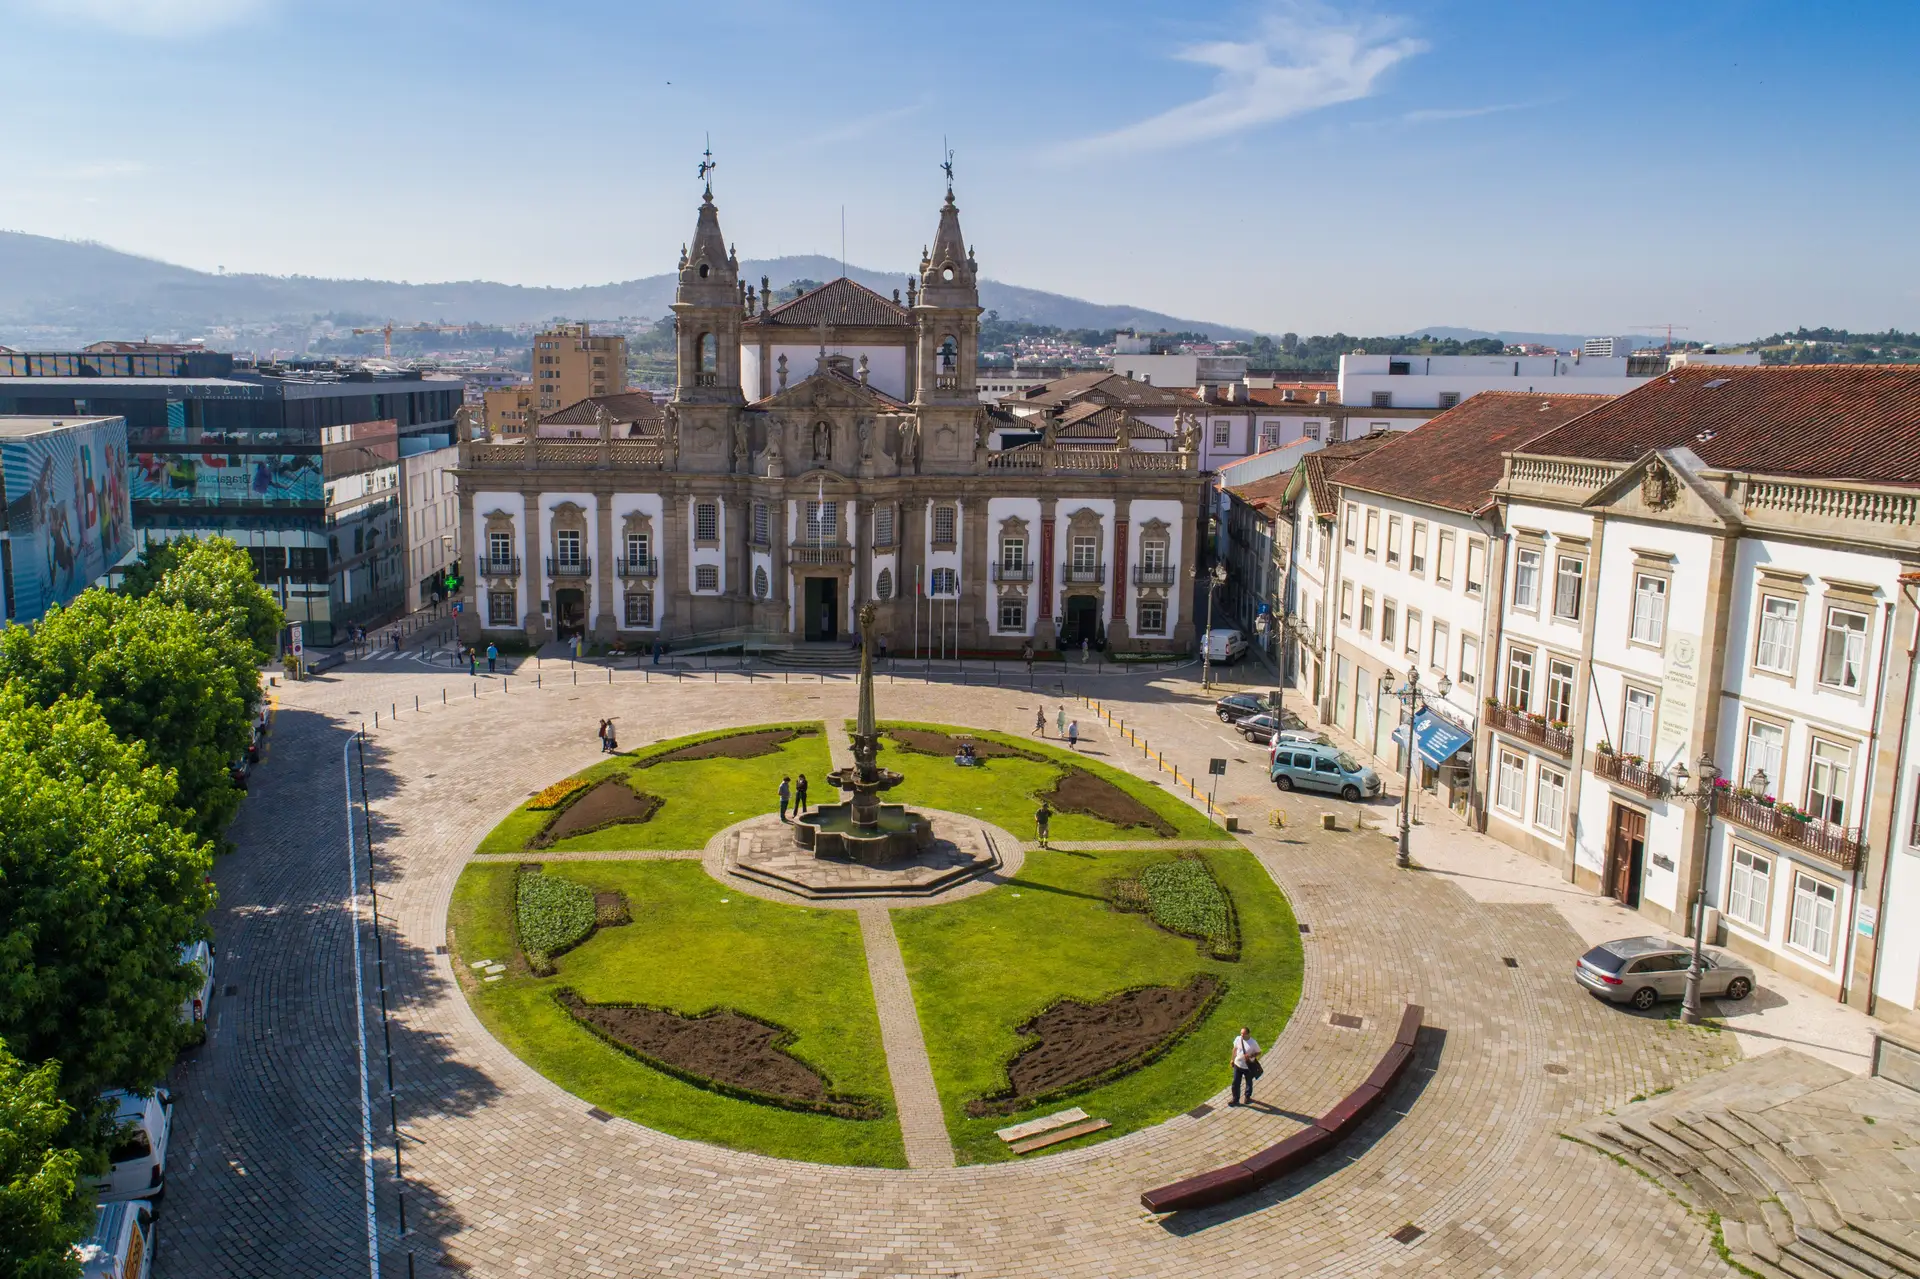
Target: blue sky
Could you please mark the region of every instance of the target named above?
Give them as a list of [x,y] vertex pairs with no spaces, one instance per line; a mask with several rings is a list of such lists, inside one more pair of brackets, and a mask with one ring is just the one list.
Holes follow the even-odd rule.
[[964,225],[987,275],[1023,285],[1280,332],[1393,332],[1424,324],[1616,333],[1666,320],[1726,340],[1796,324],[1920,328],[1918,4],[1712,0],[1684,5],[1153,3],[779,4],[758,0],[534,6],[470,0],[0,0],[0,227],[100,242],[201,268],[428,280],[486,278],[537,285],[598,283],[668,270],[693,223],[698,155],[711,133],[723,226],[745,256],[838,251],[843,205],[851,261],[904,271],[934,231],[942,137],[954,148]]

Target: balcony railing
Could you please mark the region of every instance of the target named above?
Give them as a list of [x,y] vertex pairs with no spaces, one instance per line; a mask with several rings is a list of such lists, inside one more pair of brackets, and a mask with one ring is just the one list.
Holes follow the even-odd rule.
[[650,557],[633,559],[621,557],[616,560],[617,576],[623,579],[652,579],[658,576],[659,569],[658,560]]
[[1609,753],[1596,753],[1590,757],[1593,772],[1650,798],[1663,798],[1670,793],[1671,784],[1664,774],[1644,763],[1635,763],[1620,755]]
[[547,557],[546,564],[548,577],[586,577],[591,575],[591,557],[583,556],[577,560]]
[[801,544],[790,546],[789,557],[793,564],[807,566],[836,566],[848,563],[851,555],[850,548],[834,545],[814,546]]
[[1564,757],[1571,758],[1573,751],[1572,736],[1563,729],[1555,728],[1541,717],[1537,719],[1525,712],[1496,704],[1487,708],[1489,724],[1496,730],[1537,743]]
[[1083,566],[1075,566],[1071,562],[1062,566],[1062,582],[1067,583],[1099,583],[1106,580],[1106,569],[1105,565]]
[[959,390],[960,385],[960,376],[956,373],[936,373],[934,381],[936,390],[949,391]]
[[718,383],[718,373],[714,371],[696,371],[694,375],[694,386],[699,387],[716,387]]
[[1768,837],[1804,850],[1845,871],[1852,871],[1858,867],[1867,848],[1860,828],[1849,828],[1818,820],[1801,820],[1755,798],[1741,798],[1722,793],[1717,804],[1718,813],[1729,821]]
[[516,555],[506,557],[482,557],[479,561],[478,573],[482,576],[504,577],[508,576],[517,577],[520,573],[521,560]]
[[1033,579],[1033,567],[1030,561],[1019,564],[996,563],[989,566],[992,580],[1006,582],[1027,582]]
[[1178,569],[1170,565],[1156,568],[1136,566],[1133,571],[1133,582],[1137,585],[1171,586],[1176,584]]

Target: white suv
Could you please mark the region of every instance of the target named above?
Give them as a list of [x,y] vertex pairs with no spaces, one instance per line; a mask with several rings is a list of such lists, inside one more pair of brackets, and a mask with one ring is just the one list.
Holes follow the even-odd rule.
[[129,1127],[125,1136],[110,1152],[110,1170],[105,1176],[89,1179],[97,1201],[104,1203],[141,1199],[158,1200],[165,1190],[165,1169],[174,1102],[166,1089],[160,1088],[150,1098],[120,1089],[103,1094],[103,1099],[116,1104],[115,1123]]

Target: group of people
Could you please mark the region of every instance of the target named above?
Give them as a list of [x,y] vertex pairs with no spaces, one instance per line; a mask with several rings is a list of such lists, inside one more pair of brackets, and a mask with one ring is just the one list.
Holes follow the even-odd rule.
[[800,774],[796,782],[787,775],[783,775],[777,789],[781,821],[787,821],[790,801],[795,818],[805,812],[807,806],[808,782],[806,775]]
[[[1076,719],[1071,721],[1067,718],[1064,706],[1058,709],[1056,717],[1056,726],[1059,737],[1067,741],[1072,749],[1077,750],[1079,732]],[[1046,718],[1043,707],[1036,709],[1036,718],[1034,734],[1045,738],[1047,734]]]
[[[484,652],[488,673],[496,672],[499,650],[495,644],[489,642]],[[476,675],[478,656],[475,650],[470,644],[461,649],[461,655],[468,663],[470,676]]]
[[598,733],[603,753],[614,753],[618,751],[616,735],[613,718],[607,718],[600,721]]

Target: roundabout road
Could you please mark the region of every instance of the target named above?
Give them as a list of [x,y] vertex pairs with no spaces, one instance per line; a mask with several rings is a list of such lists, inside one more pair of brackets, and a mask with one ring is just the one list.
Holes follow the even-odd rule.
[[[1440,876],[1394,872],[1387,843],[1375,834],[1303,832],[1312,805],[1301,803],[1286,838],[1247,837],[1309,928],[1301,1004],[1268,1058],[1260,1109],[1224,1108],[1226,1043],[1216,1109],[1085,1149],[1015,1165],[883,1171],[789,1163],[691,1143],[595,1115],[489,1037],[459,994],[442,947],[451,888],[479,837],[529,792],[595,761],[597,720],[617,714],[628,747],[705,728],[852,714],[852,684],[618,683],[484,689],[439,705],[443,675],[356,670],[284,689],[270,755],[235,833],[241,850],[219,864],[222,979],[240,988],[217,1006],[214,1039],[181,1069],[180,1149],[161,1229],[160,1275],[368,1274],[339,752],[343,732],[364,718],[403,1181],[395,1181],[376,986],[368,989],[380,1274],[512,1276],[807,1274],[828,1275],[1723,1275],[1703,1224],[1632,1173],[1561,1137],[1592,1115],[1732,1060],[1728,1037],[1622,1014],[1583,995],[1566,976],[1579,941],[1549,906],[1476,903]],[[1139,1208],[1140,1190],[1252,1153],[1325,1109],[1369,1073],[1406,1002],[1424,1003],[1432,1027],[1408,1083],[1341,1153],[1236,1205],[1161,1221]],[[879,688],[882,718],[916,718],[1024,732],[1033,724],[1033,693],[904,683]],[[1205,716],[1182,713],[1157,746],[1199,763],[1218,748]],[[1175,681],[1104,680],[1108,704],[1168,703]],[[1082,712],[1083,746],[1125,767],[1128,753]],[[1336,1012],[1360,1018],[1358,1030],[1330,1024]],[[1409,1223],[1422,1232],[1408,1244],[1391,1236]]]

